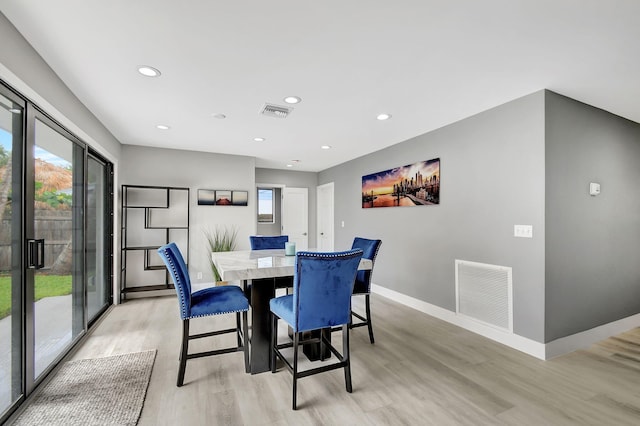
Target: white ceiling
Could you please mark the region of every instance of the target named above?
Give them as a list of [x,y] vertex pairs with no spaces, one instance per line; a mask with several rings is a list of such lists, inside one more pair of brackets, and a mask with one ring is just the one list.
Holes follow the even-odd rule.
[[[205,0],[66,0],[62,1],[0,0],[0,10],[18,29],[76,95],[122,143],[254,156],[258,167],[281,168],[297,159],[294,170],[318,171],[405,140],[530,93],[547,88],[640,123],[640,0],[395,0],[325,0],[227,1]],[[303,100],[286,120],[259,115],[265,102],[283,105],[284,96],[299,95]],[[150,80],[135,71],[142,64],[159,68],[163,76]],[[392,119],[384,122],[375,118],[380,111],[392,114]],[[172,126],[167,132],[156,129],[157,123]],[[211,117],[215,112],[228,116],[223,120]],[[266,142],[253,142],[254,137],[266,137]],[[321,150],[320,145],[332,145],[332,150]]]

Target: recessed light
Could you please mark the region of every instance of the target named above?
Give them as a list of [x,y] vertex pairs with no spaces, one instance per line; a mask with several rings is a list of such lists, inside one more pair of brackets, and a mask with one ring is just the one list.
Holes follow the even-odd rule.
[[320,147],[322,148],[320,149],[327,150],[331,149],[331,146],[327,145],[324,145]]
[[294,166],[292,164],[288,164],[287,163],[286,167],[290,168]]
[[226,117],[226,115],[221,113],[215,113],[211,115],[213,116],[211,117],[218,119],[225,119]]
[[144,65],[146,66],[139,66],[138,68],[138,72],[143,75],[149,77],[157,77],[161,75],[161,73],[158,69],[148,66]]
[[257,142],[264,142],[266,139],[262,137],[255,137],[253,140]]
[[379,114],[376,118],[381,121],[387,120],[391,118],[392,117],[391,115],[386,113],[381,113],[383,114]]
[[157,125],[156,127],[161,130],[169,130],[170,128],[170,126],[164,125]]
[[301,102],[302,99],[300,97],[294,96],[289,96],[284,98],[284,102],[288,103],[289,104],[296,104],[300,102]]

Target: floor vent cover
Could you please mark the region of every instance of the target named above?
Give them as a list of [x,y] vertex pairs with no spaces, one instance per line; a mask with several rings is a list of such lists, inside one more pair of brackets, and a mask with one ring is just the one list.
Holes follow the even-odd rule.
[[473,262],[455,259],[456,312],[460,314],[482,322],[488,325],[502,329],[513,333],[512,284],[512,268],[507,267]]

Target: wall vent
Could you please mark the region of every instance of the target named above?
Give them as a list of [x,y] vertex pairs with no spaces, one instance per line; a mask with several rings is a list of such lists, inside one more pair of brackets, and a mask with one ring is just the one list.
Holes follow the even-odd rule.
[[507,267],[473,262],[455,259],[456,314],[463,315],[486,324],[513,333],[512,285],[512,267]]
[[261,110],[261,114],[268,116],[279,118],[287,118],[290,113],[292,112],[293,108],[266,103]]

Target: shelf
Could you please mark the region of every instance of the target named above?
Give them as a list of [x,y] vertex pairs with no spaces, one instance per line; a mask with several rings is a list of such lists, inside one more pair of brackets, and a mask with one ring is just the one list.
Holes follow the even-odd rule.
[[140,286],[132,287],[127,287],[123,289],[123,293],[132,293],[152,291],[169,290],[174,288],[173,284],[164,285],[166,284],[161,284],[159,285]]
[[[122,185],[121,226],[121,257],[120,286],[121,296],[124,300],[127,294],[167,290],[174,289],[169,273],[160,273],[167,270],[155,252],[164,244],[174,242],[180,246],[185,262],[189,262],[189,188],[131,185]],[[127,245],[127,241],[135,241],[136,245]],[[153,284],[164,279],[164,284]]]
[[164,270],[167,268],[163,265],[159,265],[155,266],[145,266],[144,270]]
[[161,246],[159,245],[155,245],[157,246],[137,246],[125,247],[121,249],[127,251],[131,251],[150,250],[156,250],[160,248]]
[[178,226],[166,227],[150,226],[146,226],[145,229],[153,229],[168,230],[166,229],[173,230],[187,230],[190,228],[187,226]]

